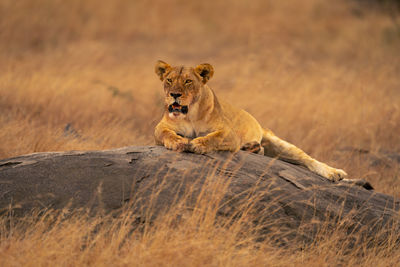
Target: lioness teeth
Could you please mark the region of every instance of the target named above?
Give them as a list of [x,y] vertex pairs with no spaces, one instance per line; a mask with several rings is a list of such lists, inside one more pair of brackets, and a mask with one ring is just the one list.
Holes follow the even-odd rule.
[[183,106],[176,103],[171,104],[168,108],[168,110],[170,113],[175,112],[179,112],[185,114],[188,112],[188,108],[187,106]]

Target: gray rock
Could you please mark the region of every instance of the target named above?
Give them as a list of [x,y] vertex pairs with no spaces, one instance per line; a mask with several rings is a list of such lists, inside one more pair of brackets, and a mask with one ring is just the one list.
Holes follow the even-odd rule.
[[98,212],[119,214],[123,207],[131,207],[140,222],[151,220],[182,202],[182,213],[193,209],[201,191],[206,190],[211,205],[214,187],[205,187],[206,184],[227,184],[222,198],[218,202],[218,219],[231,218],[239,218],[243,215],[245,203],[252,203],[247,215],[252,218],[248,226],[254,228],[261,240],[266,236],[273,239],[280,245],[284,245],[293,240],[310,243],[321,228],[340,227],[349,233],[357,233],[366,238],[372,238],[376,241],[378,234],[383,243],[387,236],[399,233],[399,217],[400,201],[390,196],[364,189],[361,181],[334,183],[313,173],[302,167],[266,157],[241,151],[235,154],[224,152],[202,155],[169,151],[162,147],[127,147],[118,149],[99,151],[81,151],[38,153],[0,160],[0,213],[4,215],[12,213],[15,218],[40,209],[70,210],[87,209],[94,214]]

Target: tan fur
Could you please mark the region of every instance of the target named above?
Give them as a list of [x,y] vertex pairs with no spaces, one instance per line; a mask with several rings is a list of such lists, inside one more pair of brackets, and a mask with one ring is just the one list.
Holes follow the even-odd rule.
[[[262,128],[255,118],[245,111],[218,99],[206,83],[212,76],[214,72],[213,67],[209,64],[201,64],[194,68],[181,66],[173,67],[162,61],[158,61],[155,68],[156,73],[164,83],[165,103],[165,111],[162,119],[155,129],[155,138],[156,144],[165,146],[166,148],[181,152],[186,151],[202,154],[222,150],[235,152],[241,149],[279,158],[292,163],[299,164],[324,177],[334,181],[340,180],[348,175],[342,170],[333,168],[312,158],[300,149],[276,136],[269,130]],[[187,113],[175,111],[171,112],[168,108],[173,104],[179,108],[187,106]]]

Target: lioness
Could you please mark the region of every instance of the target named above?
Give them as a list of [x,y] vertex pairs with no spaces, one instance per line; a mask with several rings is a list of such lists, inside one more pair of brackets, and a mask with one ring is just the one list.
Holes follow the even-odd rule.
[[165,102],[165,109],[164,116],[155,129],[155,140],[157,145],[164,145],[166,148],[181,152],[186,151],[202,154],[214,151],[222,150],[235,152],[240,149],[279,158],[283,160],[304,166],[313,172],[333,181],[339,181],[348,175],[342,169],[336,169],[314,159],[295,146],[275,136],[270,130],[262,128],[253,116],[245,111],[218,99],[212,89],[208,87],[207,82],[213,76],[214,70],[210,64],[204,63],[194,68],[182,66],[173,67],[162,61],[158,61],[154,70],[164,84]]

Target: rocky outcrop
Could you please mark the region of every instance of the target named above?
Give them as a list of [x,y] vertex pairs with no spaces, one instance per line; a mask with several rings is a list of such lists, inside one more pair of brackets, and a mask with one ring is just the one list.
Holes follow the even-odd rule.
[[[235,154],[225,152],[203,155],[173,152],[161,147],[128,147],[112,150],[38,153],[0,160],[0,211],[3,215],[12,213],[16,217],[29,213],[36,209],[88,209],[93,212],[118,213],[125,205],[131,205],[140,220],[151,220],[183,200],[182,210],[192,210],[198,201],[199,196],[207,195],[212,203],[214,193],[218,203],[218,218],[233,218],[241,216],[243,208],[250,209],[247,203],[251,203],[251,210],[246,211],[247,216],[252,216],[252,223],[260,234],[260,241],[264,235],[275,235],[277,242],[282,244],[296,238],[302,241],[310,241],[318,230],[328,222],[333,228],[339,224],[350,233],[360,232],[370,236],[377,232],[382,237],[386,233],[393,236],[393,231],[399,233],[399,216],[400,200],[350,183],[333,183],[301,167],[263,156],[241,151]],[[151,217],[147,215],[151,205]]]

